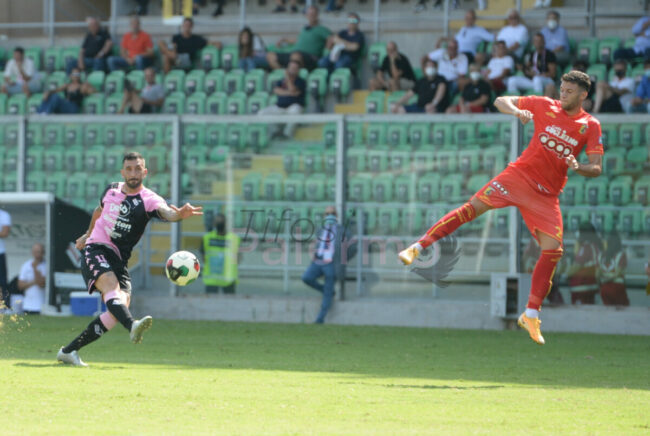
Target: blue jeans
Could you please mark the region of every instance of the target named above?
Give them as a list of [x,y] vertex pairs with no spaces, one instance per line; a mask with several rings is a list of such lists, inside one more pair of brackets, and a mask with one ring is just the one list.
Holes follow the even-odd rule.
[[[84,64],[86,70],[91,69],[94,71],[105,71],[106,67],[106,58],[84,58]],[[70,59],[66,66],[66,73],[69,75],[72,69],[79,67],[78,63],[78,59]]]
[[[127,60],[121,57],[117,56],[110,56],[107,61],[109,71],[114,72],[112,71],[127,69],[131,67]],[[135,57],[135,62],[133,67],[138,70],[142,70],[152,65],[154,60],[150,57],[146,57],[139,55]]]
[[239,59],[239,63],[238,65],[240,69],[244,69],[245,73],[257,68],[268,68],[268,63],[265,56],[253,56],[251,57],[243,58]]
[[[302,277],[303,282],[309,286],[322,293],[323,297],[320,311],[315,322],[318,323],[323,323],[326,315],[331,306],[334,294],[335,275],[335,271],[333,263],[323,264],[312,262],[304,273]],[[324,276],[325,280],[323,285],[316,280],[322,276]]]
[[51,113],[60,114],[72,114],[79,113],[80,109],[76,104],[62,97],[57,93],[51,93],[39,106],[37,110],[38,114],[53,114]]
[[329,56],[325,56],[318,60],[318,67],[326,68],[330,74],[334,69],[345,68],[349,68],[353,65],[354,61],[353,57],[345,53],[341,53],[338,60],[334,63],[335,62],[330,61]]

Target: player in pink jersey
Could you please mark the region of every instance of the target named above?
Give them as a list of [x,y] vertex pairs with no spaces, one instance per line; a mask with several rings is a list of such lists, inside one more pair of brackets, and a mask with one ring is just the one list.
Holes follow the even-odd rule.
[[125,182],[111,183],[101,196],[100,205],[95,209],[88,231],[77,240],[77,248],[83,251],[81,270],[89,292],[100,291],[108,310],[93,320],[82,333],[68,345],[60,349],[57,355],[59,361],[77,366],[88,366],[79,358],[78,349],[98,339],[119,322],[130,332],[131,342],[140,343],[144,332],[152,326],[152,316],[146,316],[139,320],[134,320],[129,310],[131,291],[131,282],[127,266],[133,248],[140,239],[149,221],[153,218],[169,221],[177,221],[202,214],[202,208],[186,204],[180,208],[166,204],[165,200],[152,191],[142,185],[147,173],[145,159],[138,153],[132,152],[124,155],[121,173]]
[[[543,301],[550,289],[557,262],[561,259],[563,226],[558,197],[567,180],[567,169],[572,170],[583,177],[597,177],[601,174],[603,149],[600,122],[582,109],[582,103],[586,98],[591,85],[588,75],[575,70],[562,76],[559,101],[543,97],[524,97],[504,96],[496,99],[495,106],[503,113],[517,116],[523,124],[535,119],[534,135],[527,148],[518,159],[476,193],[467,203],[444,216],[417,242],[398,254],[401,261],[407,265],[411,264],[423,249],[456,230],[459,226],[474,219],[490,209],[514,206],[519,209],[530,232],[540,246],[541,253],[533,271],[531,289],[526,310],[518,319],[518,324],[529,332],[531,338],[540,345],[545,343],[540,328],[539,312]],[[581,164],[575,159],[584,148],[588,158],[588,164]]]

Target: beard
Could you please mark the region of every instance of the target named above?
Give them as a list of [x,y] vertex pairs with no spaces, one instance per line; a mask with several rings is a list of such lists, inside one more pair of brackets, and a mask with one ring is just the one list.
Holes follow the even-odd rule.
[[125,180],[126,185],[131,189],[135,189],[139,188],[142,184],[142,179],[128,179],[130,180]]
[[566,111],[570,111],[580,107],[580,102],[578,101],[571,101],[569,102],[561,102],[562,109],[563,109]]

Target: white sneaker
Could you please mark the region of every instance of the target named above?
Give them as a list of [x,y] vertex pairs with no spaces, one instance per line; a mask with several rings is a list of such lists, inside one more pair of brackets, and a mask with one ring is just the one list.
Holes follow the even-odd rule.
[[66,354],[63,350],[63,346],[57,353],[57,360],[62,362],[68,364],[75,366],[87,367],[88,365],[81,360],[76,350]]
[[144,332],[152,326],[153,320],[151,316],[146,316],[141,319],[133,322],[130,334],[131,341],[137,344],[142,342],[142,336]]

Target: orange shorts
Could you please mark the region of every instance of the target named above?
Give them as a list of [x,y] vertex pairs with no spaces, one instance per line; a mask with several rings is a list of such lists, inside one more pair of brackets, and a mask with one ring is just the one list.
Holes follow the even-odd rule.
[[505,170],[495,177],[476,193],[473,197],[495,208],[501,208],[509,206],[514,206],[518,208],[532,236],[537,239],[536,233],[537,229],[562,243],[563,231],[563,224],[558,197],[545,191],[544,187],[536,183],[522,172],[509,165]]

